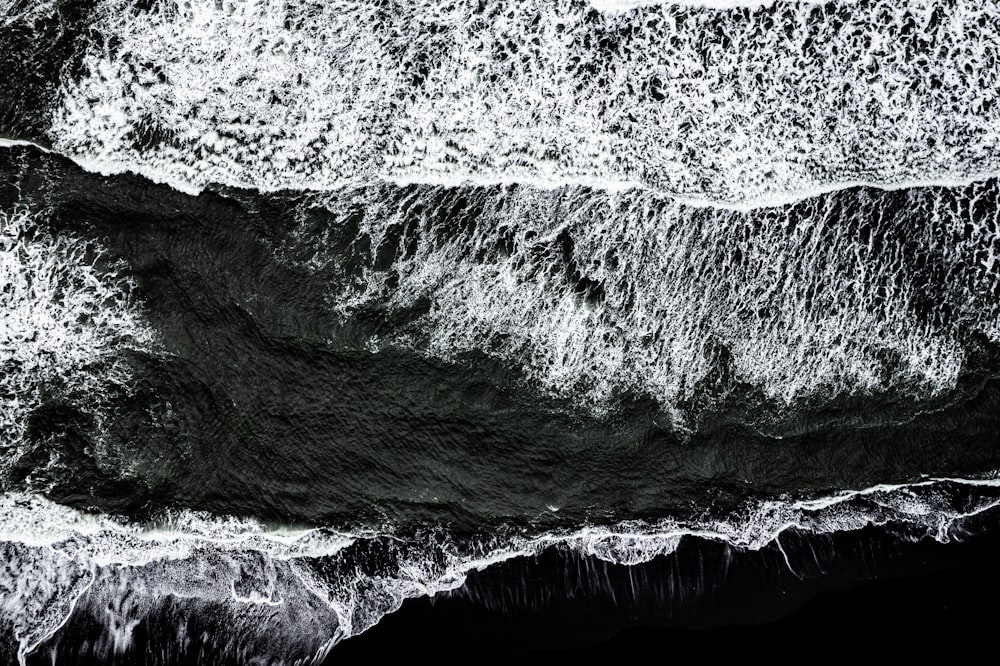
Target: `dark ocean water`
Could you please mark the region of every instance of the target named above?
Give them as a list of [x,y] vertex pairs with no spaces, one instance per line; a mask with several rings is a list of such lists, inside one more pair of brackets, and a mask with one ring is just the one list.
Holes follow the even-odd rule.
[[767,7],[716,9],[659,4],[616,11],[580,2],[476,3],[107,2],[1,3],[0,63],[8,74],[0,99],[0,311],[0,653],[9,663],[351,663],[421,654],[445,663],[626,656],[673,646],[768,646],[792,636],[823,640],[841,633],[889,642],[918,631],[976,646],[989,626],[973,609],[997,590],[997,505],[1000,501],[1000,186],[994,172],[998,12],[964,3],[775,3]]

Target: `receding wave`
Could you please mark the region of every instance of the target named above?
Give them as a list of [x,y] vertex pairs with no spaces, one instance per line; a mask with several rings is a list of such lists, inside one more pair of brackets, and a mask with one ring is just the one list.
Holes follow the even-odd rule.
[[1000,482],[991,477],[979,479],[927,479],[908,484],[880,486],[801,500],[774,500],[752,503],[734,515],[699,519],[663,519],[653,523],[635,521],[609,526],[591,526],[534,535],[502,530],[487,537],[460,539],[439,528],[410,536],[375,532],[351,534],[326,529],[268,530],[256,522],[184,512],[172,514],[156,525],[141,525],[106,516],[83,514],[33,495],[7,493],[0,498],[0,547],[8,564],[0,575],[0,602],[18,643],[20,661],[58,632],[72,613],[87,610],[102,618],[106,629],[98,645],[109,655],[125,653],[137,625],[166,604],[186,604],[188,613],[212,611],[226,625],[226,652],[244,662],[263,657],[288,663],[311,663],[321,660],[337,642],[368,629],[407,599],[461,587],[468,573],[512,558],[536,555],[551,547],[564,547],[614,563],[637,564],[673,552],[684,538],[697,538],[724,542],[740,549],[760,549],[774,543],[788,530],[817,534],[858,530],[870,525],[887,526],[909,539],[930,538],[945,542],[961,531],[964,520],[1000,505]]
[[656,4],[603,14],[584,1],[355,3],[342,1],[152,2],[140,9],[127,0],[104,0],[86,15],[91,23],[79,64],[64,72],[48,135],[54,147],[86,166],[109,174],[131,170],[190,192],[214,183],[265,190],[324,189],[379,180],[448,184],[521,182],[544,186],[583,184],[612,189],[633,186],[736,206],[757,205],[853,183],[893,186],[901,183],[962,182],[997,171],[998,78],[996,35],[1000,30],[1000,11],[994,4],[954,1],[787,3],[721,8]]

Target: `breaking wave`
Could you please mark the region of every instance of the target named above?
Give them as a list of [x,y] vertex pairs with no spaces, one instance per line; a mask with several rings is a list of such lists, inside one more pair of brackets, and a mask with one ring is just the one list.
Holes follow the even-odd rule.
[[331,303],[347,317],[377,310],[400,324],[371,339],[370,346],[409,345],[444,358],[479,349],[527,368],[532,379],[553,392],[605,406],[626,393],[652,397],[677,415],[704,399],[745,398],[748,387],[781,408],[810,397],[895,391],[917,397],[935,395],[955,387],[970,353],[1000,343],[1000,247],[997,240],[998,187],[994,181],[961,189],[920,188],[897,192],[857,189],[815,198],[786,208],[741,212],[688,206],[648,192],[612,193],[581,188],[545,190],[516,186],[486,188],[370,187],[319,198],[302,207],[298,232],[284,250],[286,259],[309,266],[332,282]]
[[727,8],[638,3],[599,3],[603,14],[582,0],[430,3],[413,0],[385,3],[297,0],[282,3],[160,0],[141,10],[128,0],[102,0],[89,15],[91,35],[79,66],[65,74],[49,132],[51,144],[86,167],[106,173],[133,171],[192,193],[212,183],[263,190],[323,190],[380,180],[442,184],[518,182],[550,187],[572,184],[618,189],[636,186],[699,200],[744,207],[762,205],[860,182],[887,187],[918,183],[962,183],[997,172],[998,78],[996,35],[1000,30],[1000,9],[989,3],[933,0],[758,4]]

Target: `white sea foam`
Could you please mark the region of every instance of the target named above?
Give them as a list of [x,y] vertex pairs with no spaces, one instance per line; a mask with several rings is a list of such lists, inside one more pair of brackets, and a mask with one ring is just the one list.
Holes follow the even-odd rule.
[[[330,530],[310,529],[277,533],[252,522],[180,512],[169,524],[150,529],[114,517],[85,515],[36,496],[9,493],[0,497],[0,548],[8,565],[0,573],[0,612],[14,628],[22,659],[61,627],[77,606],[105,619],[105,635],[94,645],[110,654],[124,652],[137,625],[150,614],[161,612],[165,604],[190,604],[189,612],[209,608],[224,629],[214,646],[248,661],[260,656],[297,663],[316,663],[339,641],[366,630],[408,598],[434,594],[461,586],[468,574],[514,558],[534,555],[557,546],[619,564],[635,565],[674,552],[682,539],[694,537],[728,543],[738,549],[760,549],[776,543],[787,530],[816,534],[858,530],[870,525],[894,526],[910,537],[948,541],[964,519],[1000,505],[1000,483],[994,475],[978,479],[927,479],[909,484],[883,485],[804,500],[771,500],[751,504],[729,516],[696,519],[670,518],[653,523],[633,521],[610,527],[590,526],[535,535],[498,531],[485,540],[459,544],[441,530],[408,536],[372,533],[351,535]],[[363,544],[360,559],[351,550]],[[971,500],[966,491],[978,490]]]
[[385,8],[346,0],[270,2],[163,1],[142,12],[126,0],[103,0],[94,14],[94,30],[105,37],[87,48],[82,78],[65,78],[49,137],[56,148],[87,167],[106,173],[134,171],[192,193],[212,183],[269,190],[294,189],[326,190],[357,182],[521,182],[547,187],[590,183],[613,189],[636,184],[696,200],[755,207],[844,185],[959,182],[997,171],[1000,9],[994,4],[957,0],[803,3],[780,2],[727,9],[660,4],[601,14],[584,2],[547,0],[437,3],[409,0]]
[[[602,408],[627,391],[653,397],[682,420],[683,405],[699,395],[723,399],[737,384],[749,385],[780,407],[817,395],[873,393],[894,390],[922,398],[952,389],[962,371],[972,335],[1000,343],[1000,264],[996,261],[997,193],[994,185],[978,185],[964,190],[914,189],[893,194],[861,190],[810,200],[795,207],[744,212],[690,207],[648,192],[613,193],[572,188],[549,192],[526,188],[370,188],[343,192],[325,201],[333,215],[325,232],[310,221],[294,242],[288,256],[334,275],[333,304],[347,316],[366,306],[404,312],[422,302],[430,303],[418,320],[372,341],[372,346],[413,345],[446,359],[477,348],[519,365],[541,386]],[[341,256],[328,249],[349,219],[356,226],[361,268],[338,274]]]
[[17,23],[31,23],[43,17],[51,15],[55,10],[55,0],[0,0],[0,27],[6,28]]
[[134,628],[136,619],[123,616],[134,596],[159,599],[169,595],[203,600],[224,599],[235,603],[268,606],[251,600],[270,599],[275,583],[272,577],[289,559],[330,556],[354,541],[351,537],[330,531],[302,530],[289,534],[268,532],[251,520],[214,519],[191,513],[178,513],[169,524],[148,529],[109,517],[83,514],[32,495],[8,494],[0,497],[0,539],[8,565],[0,580],[0,608],[15,630],[22,658],[61,626],[85,592],[108,603],[108,621],[120,630],[115,637],[115,648],[123,648],[129,640],[129,627]]
[[122,354],[127,350],[152,350],[155,346],[155,335],[143,320],[124,264],[107,262],[98,243],[49,234],[35,219],[45,213],[16,209],[0,212],[0,378],[0,448],[4,456],[0,471],[5,471],[27,445],[26,436],[30,415],[46,401],[78,409],[92,424],[94,441],[100,446],[108,394],[129,391],[131,371]]
[[[671,5],[688,7],[716,9],[754,8],[771,5],[780,0],[588,0],[589,5],[598,11],[611,14],[629,12],[636,9],[660,5]],[[824,0],[812,0],[818,4]]]
[[42,152],[50,152],[49,150],[32,141],[13,139],[0,137],[0,148],[18,147],[29,146],[34,148]]

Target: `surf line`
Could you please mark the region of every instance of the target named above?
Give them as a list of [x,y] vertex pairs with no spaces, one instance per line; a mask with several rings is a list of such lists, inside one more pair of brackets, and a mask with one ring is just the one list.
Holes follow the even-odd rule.
[[41,144],[28,140],[16,139],[0,134],[0,148],[5,148],[25,146],[33,147],[45,153],[49,153],[50,154],[54,152],[52,149]]

